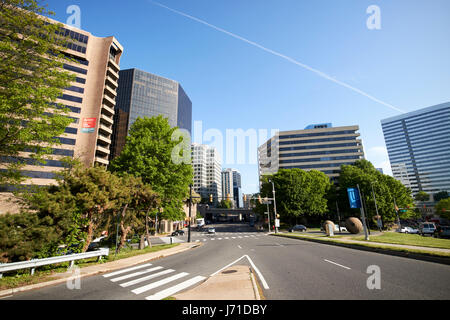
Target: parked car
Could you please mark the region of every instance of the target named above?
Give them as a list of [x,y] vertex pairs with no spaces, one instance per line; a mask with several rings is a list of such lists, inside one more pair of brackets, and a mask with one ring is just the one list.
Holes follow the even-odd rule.
[[408,234],[418,234],[419,232],[419,230],[417,229],[415,229],[411,227],[405,226],[406,227],[402,227],[402,228],[397,230],[398,232]]
[[450,238],[450,226],[438,226],[435,231],[433,235],[434,237],[439,238]]
[[208,228],[208,234],[215,234],[215,228]]
[[419,224],[419,234],[423,236],[428,235],[426,234],[433,235],[436,229],[436,227],[434,223],[432,222],[424,222]]
[[289,232],[299,231],[304,232],[308,231],[307,230],[306,226],[302,225],[296,225],[292,227],[289,230]]

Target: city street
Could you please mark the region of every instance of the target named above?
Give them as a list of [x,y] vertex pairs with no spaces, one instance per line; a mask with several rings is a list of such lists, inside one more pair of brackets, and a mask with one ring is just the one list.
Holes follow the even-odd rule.
[[[81,279],[81,288],[77,290],[69,290],[65,284],[22,293],[6,299],[12,299],[75,300],[79,299],[122,300],[162,299],[196,286],[218,271],[239,259],[235,264],[252,266],[266,299],[272,300],[333,299],[450,299],[450,267],[445,265],[327,245],[286,238],[273,237],[264,232],[258,232],[244,224],[216,224],[205,227],[215,227],[216,235],[210,235],[192,230],[191,242],[202,242],[202,246],[182,253],[110,273]],[[369,266],[379,266],[381,273],[381,288],[370,290],[367,286],[367,280],[372,274],[367,272]],[[177,238],[186,241],[188,233]]]

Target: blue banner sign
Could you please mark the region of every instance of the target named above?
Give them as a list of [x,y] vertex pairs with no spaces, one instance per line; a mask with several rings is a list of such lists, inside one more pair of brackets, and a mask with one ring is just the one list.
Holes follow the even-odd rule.
[[361,208],[361,201],[359,196],[359,192],[357,188],[349,188],[347,189],[350,206],[352,208]]

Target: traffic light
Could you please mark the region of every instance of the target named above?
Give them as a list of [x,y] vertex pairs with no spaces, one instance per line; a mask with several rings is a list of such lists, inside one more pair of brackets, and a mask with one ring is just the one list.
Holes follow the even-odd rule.
[[210,194],[210,200],[209,198],[210,203],[213,203],[213,196],[214,195]]
[[230,201],[230,194],[228,192],[227,197],[227,201]]
[[278,215],[277,213],[276,218],[279,219],[280,217],[279,213]]
[[243,197],[244,202],[246,202],[247,198],[247,196],[245,194]]

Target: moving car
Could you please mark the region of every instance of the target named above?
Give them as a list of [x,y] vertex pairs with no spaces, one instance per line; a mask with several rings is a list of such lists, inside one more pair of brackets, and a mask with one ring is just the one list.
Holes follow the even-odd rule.
[[436,229],[436,227],[434,223],[432,222],[421,222],[419,228],[419,234],[423,236],[427,235],[425,234],[433,235]]
[[433,235],[434,237],[439,238],[450,238],[450,226],[438,226],[435,231]]
[[418,234],[419,232],[419,230],[417,229],[415,229],[411,227],[405,226],[407,227],[402,227],[402,228],[397,230],[398,232],[408,234]]
[[289,232],[299,231],[304,232],[308,231],[307,230],[307,228],[303,225],[296,225],[292,227],[289,230]]
[[177,236],[182,235],[180,236],[184,235],[185,232],[182,230],[175,230],[177,231],[172,232],[171,236]]
[[215,228],[208,228],[208,234],[215,234]]

